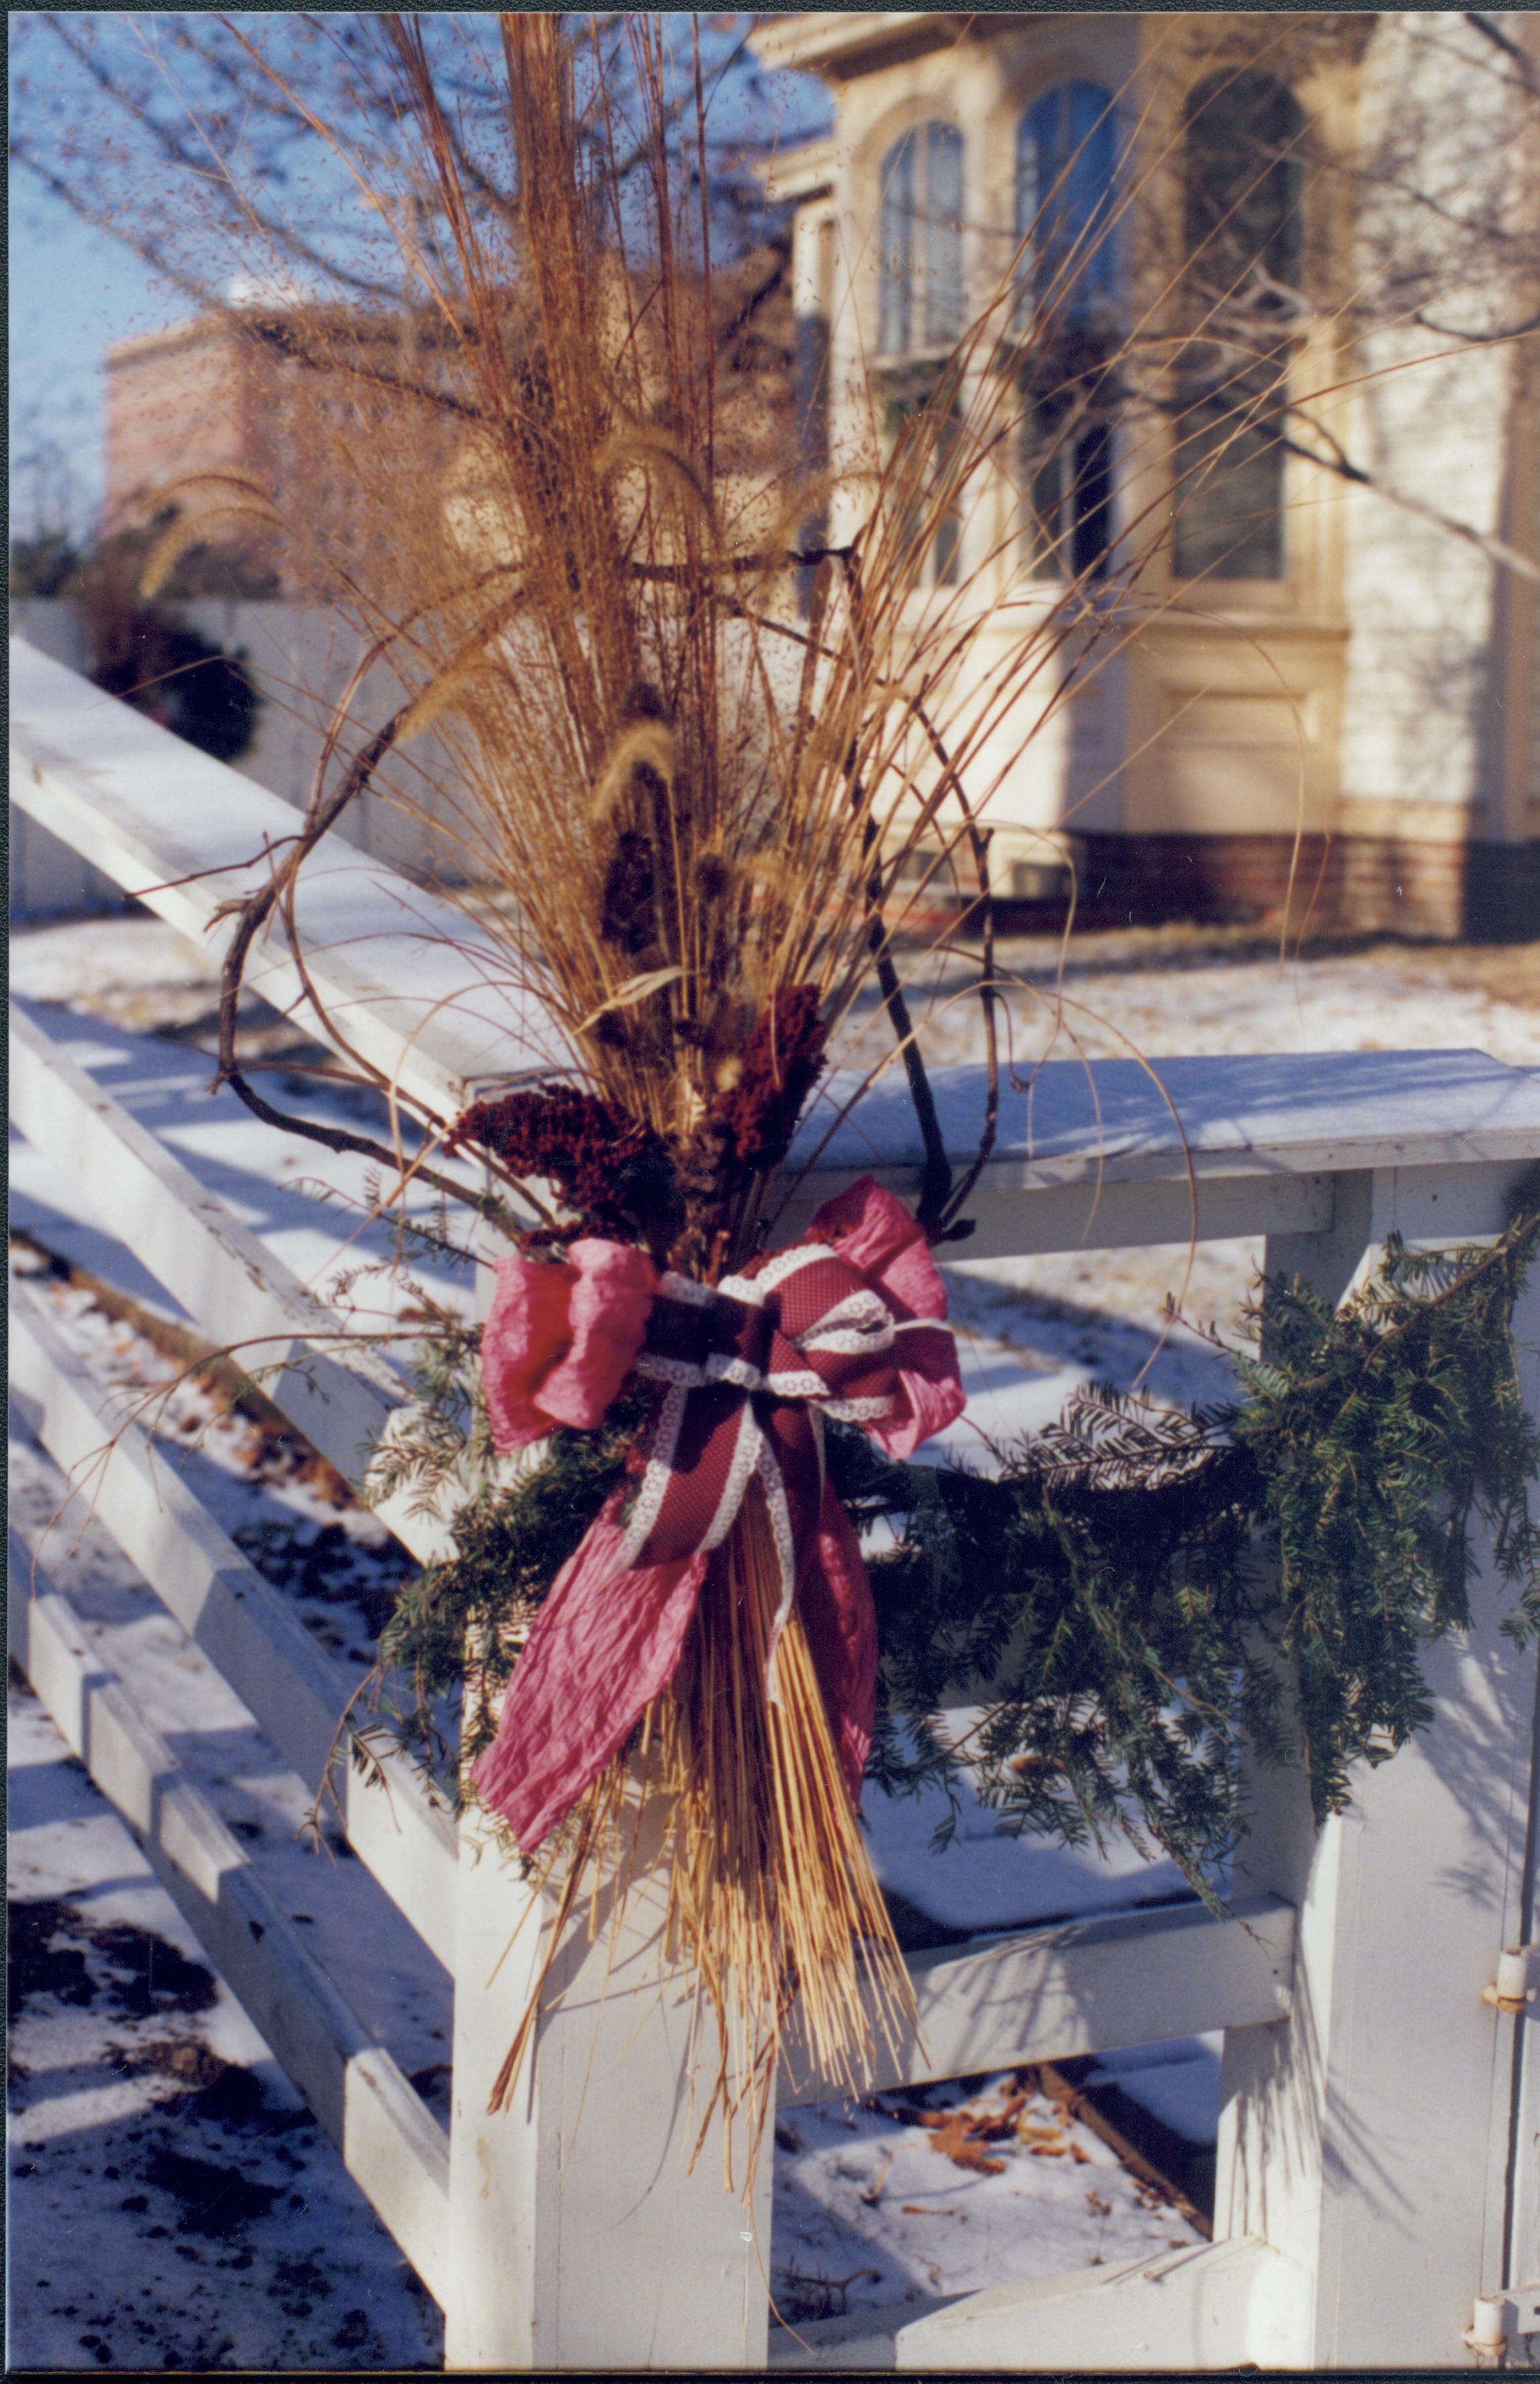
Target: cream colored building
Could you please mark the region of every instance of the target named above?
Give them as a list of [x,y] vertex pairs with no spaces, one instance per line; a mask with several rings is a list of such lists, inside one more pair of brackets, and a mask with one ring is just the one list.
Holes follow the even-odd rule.
[[[1017,479],[1016,618],[1077,578],[1091,614],[1140,624],[1028,742],[993,802],[1000,890],[1045,893],[1060,854],[1074,861],[1087,917],[1277,916],[1292,877],[1295,926],[1489,937],[1540,934],[1540,476],[1536,337],[1514,335],[1538,304],[1540,109],[1502,45],[1454,15],[1321,17],[817,12],[768,19],[754,37],[762,60],[821,76],[835,103],[832,135],[774,164],[770,190],[794,203],[794,265],[804,373],[826,391],[807,417],[838,478],[844,460],[1013,274],[1031,309],[1057,270],[1058,320],[1094,359],[1124,351],[1115,394],[1026,414],[1037,443]],[[956,573],[1000,544],[1000,517],[963,519]],[[1540,86],[1540,19],[1516,14],[1488,20],[1531,59]],[[1228,329],[1244,316],[1264,378],[1244,379]],[[1233,442],[1236,385],[1261,391]],[[832,518],[853,527],[861,500],[846,488]]]

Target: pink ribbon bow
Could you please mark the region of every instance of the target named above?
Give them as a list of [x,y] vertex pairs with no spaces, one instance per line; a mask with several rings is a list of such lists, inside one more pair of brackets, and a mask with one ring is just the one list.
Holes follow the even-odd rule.
[[867,1178],[818,1211],[807,1239],[772,1258],[752,1280],[730,1276],[715,1288],[656,1269],[641,1250],[599,1239],[575,1242],[565,1265],[503,1259],[483,1341],[482,1368],[495,1445],[512,1450],[544,1435],[555,1422],[591,1429],[631,1376],[660,1384],[661,1401],[635,1502],[623,1521],[626,1489],[614,1495],[543,1602],[507,1691],[497,1739],[472,1771],[478,1791],[532,1852],[609,1762],[676,1668],[713,1551],[726,1540],[751,1481],[762,1486],[779,1561],[781,1595],[769,1658],[797,1600],[853,1804],[858,1802],[875,1717],[877,1647],[875,1608],[855,1532],[825,1475],[822,1416],[861,1423],[889,1453],[902,1458],[961,1413],[964,1401],[942,1285],[919,1228],[898,1199]]

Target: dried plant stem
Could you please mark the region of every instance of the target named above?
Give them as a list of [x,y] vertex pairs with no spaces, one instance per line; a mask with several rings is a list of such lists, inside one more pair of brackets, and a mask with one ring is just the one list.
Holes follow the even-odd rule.
[[758,1494],[749,1499],[708,1584],[694,1637],[675,1684],[676,1735],[663,1742],[678,1764],[673,1886],[675,1931],[714,1999],[724,2056],[711,2102],[748,2113],[751,2167],[773,2100],[781,2030],[794,1995],[800,1998],[808,2044],[825,2072],[846,2077],[854,2093],[867,2076],[875,2032],[889,2036],[913,2011],[908,1979],[849,1798],[801,1620],[793,1611],[776,1652],[775,1700],[766,1691],[771,1625],[780,1595],[778,1567]]
[[589,1928],[592,1931],[605,1856],[615,1862],[623,1899],[626,1881],[625,1866],[616,1844],[630,1781],[624,1759],[612,1764],[593,1787],[533,1877],[535,1892],[549,1891],[554,1897],[554,1910],[540,1918],[545,1942],[537,1968],[535,1980],[508,2052],[493,2083],[487,2108],[492,2115],[510,2107],[516,2080],[539,2021],[551,1972],[580,1902],[586,1879],[590,1886]]
[[[753,1493],[708,1577],[694,1627],[672,1688],[649,1710],[640,1752],[611,1766],[541,1874],[556,1894],[536,1988],[493,2091],[491,2108],[504,2107],[530,2042],[553,1962],[587,1898],[591,1934],[606,1874],[615,1881],[609,1926],[616,1926],[635,1878],[642,1807],[663,1799],[668,1902],[663,1946],[667,1972],[689,1975],[698,2016],[714,2028],[716,2052],[693,2155],[697,2158],[714,2116],[742,2120],[745,2201],[751,2192],[766,2125],[773,2112],[782,2031],[798,1999],[808,2049],[823,2074],[844,2078],[852,2095],[867,2082],[877,2040],[896,2043],[915,2015],[908,1975],[848,1795],[802,1626],[794,1611],[777,1646],[775,1701],[766,1687],[771,1626],[779,1597],[779,1572],[763,1507]],[[732,2185],[734,2128],[723,2126],[727,2181]]]

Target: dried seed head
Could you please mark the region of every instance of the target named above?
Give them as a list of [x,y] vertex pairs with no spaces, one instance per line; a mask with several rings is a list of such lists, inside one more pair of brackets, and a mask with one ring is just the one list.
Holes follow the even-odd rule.
[[742,1052],[738,1080],[713,1102],[712,1117],[728,1128],[739,1162],[758,1171],[776,1167],[787,1153],[801,1111],[822,1067],[827,1028],[819,1014],[818,988],[805,984],[776,991]]
[[609,751],[596,781],[591,801],[594,821],[602,821],[639,781],[650,793],[664,792],[673,782],[677,766],[677,742],[667,726],[653,718],[640,718],[627,728]]
[[663,721],[666,719],[666,712],[661,693],[651,682],[639,678],[632,685],[622,706],[621,718],[627,725],[645,721]]
[[720,901],[731,888],[734,872],[720,853],[705,852],[697,861],[695,875],[696,888],[701,899],[707,902]]
[[605,875],[602,900],[600,930],[602,939],[635,958],[652,947],[656,930],[655,872],[650,838],[634,829],[620,834]]
[[674,1157],[664,1140],[617,1105],[567,1085],[551,1084],[475,1105],[457,1121],[448,1148],[468,1141],[495,1155],[515,1176],[549,1179],[564,1206],[577,1211],[586,1230],[654,1236],[673,1231],[680,1209]]

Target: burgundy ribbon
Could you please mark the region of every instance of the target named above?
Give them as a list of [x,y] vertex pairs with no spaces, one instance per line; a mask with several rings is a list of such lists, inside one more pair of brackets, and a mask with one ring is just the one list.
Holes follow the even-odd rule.
[[712,1553],[726,1541],[752,1482],[761,1486],[778,1558],[781,1595],[771,1642],[769,1689],[775,1696],[775,1646],[796,1602],[853,1804],[858,1801],[875,1717],[877,1649],[875,1607],[855,1533],[824,1471],[823,1417],[858,1423],[900,1458],[955,1418],[964,1404],[943,1289],[921,1232],[900,1202],[868,1178],[818,1211],[806,1239],[769,1260],[753,1278],[729,1277],[715,1288],[655,1269],[641,1250],[596,1239],[574,1244],[565,1265],[504,1259],[483,1338],[482,1369],[496,1446],[513,1450],[544,1435],[555,1421],[592,1428],[628,1378],[657,1384],[662,1394],[640,1479],[614,1495],[542,1603],[506,1694],[497,1740],[473,1769],[474,1783],[532,1852],[609,1762],[677,1667]]

